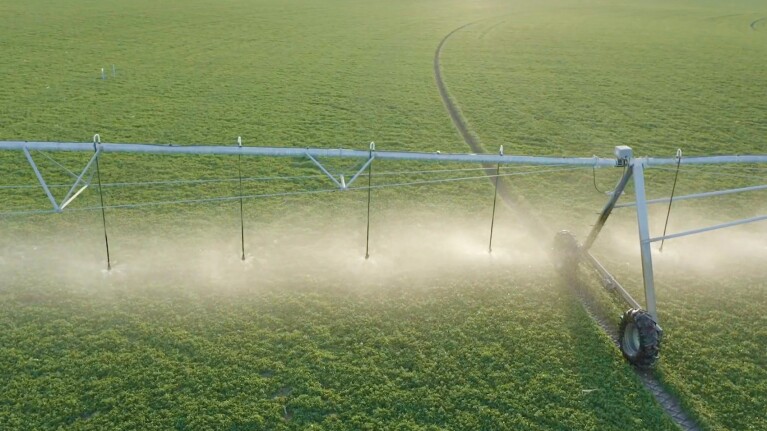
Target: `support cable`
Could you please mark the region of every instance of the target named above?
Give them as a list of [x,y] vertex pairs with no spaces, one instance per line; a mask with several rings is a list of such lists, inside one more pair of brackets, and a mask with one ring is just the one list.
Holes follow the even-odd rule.
[[596,191],[601,194],[607,194],[607,192],[599,189],[596,182],[596,167],[592,167],[593,186]]
[[[596,165],[592,166],[592,170],[593,186],[596,191],[601,194],[604,194],[609,195],[615,192],[615,190],[609,191],[604,191],[599,189],[597,185],[596,178]],[[627,168],[628,167],[624,166],[622,175],[621,176],[625,175],[625,173]]]
[[[150,181],[128,182],[104,183],[101,185],[105,188],[120,187],[138,187],[186,185],[202,185],[214,183],[224,183],[237,182],[239,178],[220,178],[216,179],[186,180],[166,180]],[[376,176],[392,176],[419,175],[435,173],[445,173],[475,171],[481,171],[485,168],[467,168],[463,169],[442,169],[432,170],[378,172]],[[323,178],[327,176],[323,174],[316,174],[314,175],[284,176],[252,177],[243,177],[242,182],[271,181],[282,181],[305,180]],[[37,189],[39,185],[24,184],[18,185],[9,185],[0,185],[0,189]],[[68,188],[72,185],[66,184],[48,184],[49,188]],[[543,165],[546,166],[560,166],[558,165]]]
[[68,175],[74,178],[75,178],[79,177],[69,169],[58,162],[45,152],[41,151],[38,150],[37,153],[42,155],[54,164],[65,171]]
[[[694,172],[699,175],[708,175],[715,176],[732,177],[749,179],[763,181],[767,179],[764,175],[760,175],[752,174],[753,175],[721,172],[707,171],[693,171],[691,166],[686,166],[684,169],[688,172]],[[651,166],[650,168],[655,170],[668,171],[676,171],[676,168],[670,168]],[[695,166],[695,168],[703,168],[709,166]]]
[[105,212],[105,208],[101,181],[99,161],[99,157],[97,145],[100,144],[100,137],[97,133],[94,137],[94,150],[97,154],[95,161],[96,163],[96,168],[99,194],[100,198],[103,227],[105,243],[107,262],[107,270],[111,272],[111,263],[107,230],[106,223]]
[[[165,180],[153,181],[102,183],[103,188],[124,187],[143,187],[165,185],[195,185],[215,183],[225,183],[238,181],[238,178],[221,178],[217,179],[187,180]],[[378,172],[376,176],[398,176],[446,173],[459,172],[482,171],[486,169],[482,167],[478,168],[445,169],[427,170],[403,171],[390,171]],[[317,174],[315,175],[288,176],[252,177],[243,177],[242,182],[269,181],[286,181],[325,178],[325,174]],[[538,166],[518,166],[514,168],[518,172],[520,168],[524,168],[528,169],[520,174],[533,173],[538,173],[535,169],[539,169],[545,167],[553,168],[562,167],[567,167],[567,165],[542,165]],[[40,185],[0,185],[0,189],[36,189]],[[70,188],[71,184],[49,184],[48,188]],[[542,171],[543,174],[552,170],[548,169]],[[501,172],[508,168],[502,166]],[[363,172],[362,176],[367,175]]]
[[663,235],[664,239],[662,241],[658,252],[662,252],[665,240],[672,204],[681,164],[682,156],[682,149],[677,149],[676,157],[677,159],[677,166],[671,193],[670,195],[669,202],[666,219],[664,226]]
[[723,170],[727,170],[748,171],[748,170],[755,171],[760,171],[764,172],[767,171],[767,167],[753,166],[738,166],[716,165],[697,165],[697,167],[702,168],[716,169],[718,171]]
[[[99,210],[103,208],[110,209],[132,209],[145,207],[184,204],[195,204],[238,200],[240,196],[216,196],[218,197],[162,201],[144,202],[77,208],[68,208],[66,212],[75,212]],[[369,189],[378,189],[437,184],[443,184],[457,182],[486,180],[488,175],[461,177],[442,179],[371,185]],[[293,196],[338,192],[338,187],[328,189],[306,190],[249,195],[242,195],[243,199],[267,198]],[[556,173],[584,169],[584,166],[576,166],[536,171],[503,173],[497,177],[523,176],[548,173]],[[23,215],[32,210],[22,210],[10,212],[0,212],[0,217],[6,216]],[[367,190],[369,187],[348,187],[347,191],[356,191]]]

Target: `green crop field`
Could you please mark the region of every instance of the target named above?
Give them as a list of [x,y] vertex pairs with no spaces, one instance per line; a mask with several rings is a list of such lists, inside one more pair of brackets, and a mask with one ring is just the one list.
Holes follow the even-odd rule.
[[[238,162],[232,157],[105,154],[99,159],[113,269],[106,272],[99,193],[93,185],[62,214],[16,215],[50,208],[23,153],[0,150],[0,429],[368,429],[372,430],[675,429],[675,425],[552,267],[548,254],[554,231],[567,228],[583,239],[621,171],[584,168],[544,173],[524,167],[503,167],[504,180],[527,209],[498,205],[492,255],[486,253],[494,191],[479,166],[377,161],[373,166],[369,261],[365,260],[367,177],[358,179],[358,190],[338,192],[309,160],[244,157],[242,165],[244,203],[246,261],[241,263]],[[453,125],[435,83],[435,52],[444,40],[438,61],[447,90],[483,151],[509,154],[610,157],[615,145],[632,145],[637,156],[656,156],[767,153],[767,7],[762,1],[454,0],[184,0],[0,0],[0,140],[89,142],[97,132],[103,142],[235,145],[239,135],[245,145],[367,149],[372,140],[379,150],[471,152]],[[653,373],[704,430],[767,430],[767,268],[767,227],[761,223],[669,242],[654,252],[660,323],[665,330],[661,360]],[[594,250],[636,298],[643,299],[635,214],[623,208],[610,220]],[[766,213],[765,190],[702,201],[674,203],[669,219],[670,232]],[[681,168],[676,194],[765,184],[766,166]],[[91,155],[31,152],[59,200],[73,181],[64,169],[81,170]],[[669,195],[675,169],[657,168],[647,172],[650,198]],[[617,325],[621,310],[581,271],[581,279]],[[360,163],[322,160],[334,174],[353,175]],[[667,208],[652,210],[652,233],[661,234]],[[530,213],[552,236],[530,231]]]

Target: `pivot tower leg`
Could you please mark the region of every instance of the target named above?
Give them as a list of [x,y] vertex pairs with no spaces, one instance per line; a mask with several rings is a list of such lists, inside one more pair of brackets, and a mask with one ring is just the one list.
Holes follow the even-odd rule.
[[632,166],[635,188],[635,194],[637,213],[637,221],[639,234],[643,276],[646,304],[646,309],[657,324],[658,319],[654,286],[654,276],[652,259],[651,240],[649,232],[649,225],[648,208],[646,198],[644,175],[644,159],[635,159]]

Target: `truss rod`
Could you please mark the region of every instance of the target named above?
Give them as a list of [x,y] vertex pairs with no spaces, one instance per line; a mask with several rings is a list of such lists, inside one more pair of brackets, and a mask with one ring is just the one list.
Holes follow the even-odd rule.
[[[674,201],[686,200],[709,197],[745,192],[762,190],[767,189],[767,185],[760,185],[756,186],[738,188],[692,194],[674,197]],[[668,197],[654,199],[645,201],[647,204],[668,203],[671,199]],[[623,208],[636,206],[636,202],[628,202],[630,203],[619,204],[614,207],[616,208]]]
[[76,180],[67,194],[63,200],[61,207],[63,209],[83,191],[89,186],[86,184],[75,193],[74,196],[72,195],[77,187],[82,181],[83,178],[90,168],[93,163],[98,157],[101,151],[97,149],[79,176],[76,176]]
[[583,249],[587,251],[591,248],[605,224],[620,197],[633,174],[633,169],[626,169],[626,170],[613,191],[612,195],[603,209],[597,222],[592,229],[583,246]]
[[715,225],[703,228],[694,229],[673,234],[651,238],[646,242],[655,242],[667,239],[671,239],[706,232],[720,229],[750,223],[767,220],[767,215],[764,215],[755,217],[743,219]]
[[608,290],[615,290],[630,307],[638,309],[642,307],[615,278],[604,266],[601,262],[594,257],[589,251],[583,250],[582,252],[584,256],[591,265],[594,270],[601,276],[601,281],[604,288]]
[[[681,162],[681,166],[692,165],[721,164],[761,163],[767,163],[767,155],[727,155],[723,156],[714,156],[686,157]],[[649,167],[667,165],[676,165],[679,159],[675,158],[646,158],[644,164]]]
[[328,177],[328,178],[332,180],[335,185],[340,189],[346,188],[345,185],[340,182],[314,157],[306,151],[305,155]]
[[31,155],[29,151],[26,147],[22,147],[22,151],[23,151],[26,158],[33,170],[37,178],[45,193],[52,205],[55,212],[60,212],[61,210],[55,199],[48,188],[47,184],[38,168]]

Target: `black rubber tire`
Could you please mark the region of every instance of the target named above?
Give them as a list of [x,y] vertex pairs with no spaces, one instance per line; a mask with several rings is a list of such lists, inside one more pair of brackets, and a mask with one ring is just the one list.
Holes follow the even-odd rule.
[[559,273],[566,277],[574,277],[577,271],[579,260],[579,246],[577,240],[573,234],[566,230],[557,232],[555,236],[553,247],[553,254],[555,261],[555,266]]
[[624,357],[628,362],[637,367],[643,369],[650,368],[656,364],[659,359],[662,337],[662,332],[660,328],[648,312],[641,309],[629,309],[623,315],[619,327],[619,343],[620,349]]

